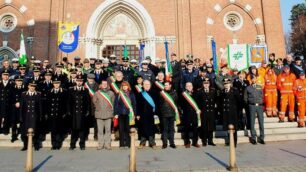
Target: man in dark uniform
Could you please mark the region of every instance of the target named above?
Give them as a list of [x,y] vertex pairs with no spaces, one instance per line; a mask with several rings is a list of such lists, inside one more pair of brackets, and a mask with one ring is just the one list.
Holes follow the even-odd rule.
[[117,58],[116,55],[113,54],[109,56],[109,62],[110,60],[109,67],[113,70],[111,71],[115,71],[115,70],[118,66],[117,62]]
[[33,80],[37,83],[39,83],[43,81],[44,79],[41,75],[40,68],[36,67],[34,67],[33,70],[33,77],[32,75],[31,80]]
[[17,140],[18,140],[18,135],[21,131],[20,130],[20,126],[18,129],[18,124],[20,124],[21,120],[20,107],[21,95],[26,89],[23,83],[23,78],[20,76],[19,76],[15,78],[15,84],[12,91],[12,97],[11,95],[12,103],[11,101],[12,107],[12,113],[10,121],[11,121],[12,133],[11,143]]
[[96,58],[91,57],[89,60],[90,65],[92,69],[94,69],[96,60]]
[[216,109],[216,104],[217,94],[215,89],[210,87],[210,78],[206,77],[203,82],[203,88],[198,92],[197,97],[197,102],[200,108],[202,113],[201,116],[201,134],[202,142],[203,146],[210,145],[215,146],[214,142],[213,141],[213,132],[216,129],[215,118],[217,112]]
[[3,70],[1,75],[2,79],[1,81],[0,79],[0,133],[7,135],[9,134],[10,124],[11,107],[10,109],[11,102],[11,96],[12,92],[13,84],[9,79],[9,71],[7,70]]
[[255,75],[251,75],[252,84],[245,89],[244,94],[244,102],[249,106],[250,118],[251,119],[250,126],[251,136],[250,141],[254,146],[257,142],[256,143],[257,136],[255,128],[255,124],[256,114],[258,118],[259,127],[260,131],[260,138],[258,139],[258,143],[265,144],[264,137],[264,122],[263,109],[264,104],[263,97],[264,97],[263,92],[263,87],[255,83],[257,83],[257,78]]
[[182,70],[181,72],[181,66],[180,62],[179,62],[176,54],[174,53],[172,53],[171,56],[171,61],[172,59],[171,63],[173,72],[172,74],[172,78],[173,88],[177,91],[179,92],[180,90],[180,86],[181,74]]
[[149,80],[153,83],[155,81],[155,77],[154,73],[148,66],[150,62],[147,60],[143,60],[142,63],[142,68],[139,72],[139,76],[140,75],[142,76],[144,80]]
[[95,76],[95,81],[99,84],[103,81],[101,80],[106,80],[108,76],[108,73],[102,69],[101,63],[102,65],[102,60],[98,59],[95,64],[95,68],[93,72],[92,70],[92,74],[96,75]]
[[70,106],[68,111],[72,117],[72,129],[70,146],[70,150],[74,150],[76,147],[76,143],[79,138],[80,140],[79,144],[81,150],[85,150],[85,145],[86,135],[85,137],[86,131],[86,123],[85,118],[89,115],[90,107],[90,97],[88,91],[83,85],[83,80],[84,79],[79,76],[76,81],[76,86],[70,88],[69,91],[69,96],[68,101]]
[[47,107],[47,111],[49,126],[51,132],[51,136],[52,150],[58,150],[61,148],[63,139],[64,139],[64,118],[67,114],[67,111],[69,104],[66,102],[68,94],[67,95],[67,90],[63,88],[60,86],[61,82],[61,81],[56,79],[54,80],[53,81],[53,87],[47,94],[47,103],[49,106]]
[[[223,129],[226,131],[228,131],[228,127],[230,124],[234,125],[234,131],[235,129],[234,137],[234,142],[236,147],[237,145],[237,133],[238,127],[237,129],[238,123],[238,107],[237,107],[242,101],[240,98],[239,93],[237,89],[232,87],[232,83],[230,78],[224,78],[223,80],[224,88],[221,92],[220,96],[221,102],[220,107],[223,118]],[[230,143],[226,142],[226,146],[227,145]]]
[[148,69],[150,69],[153,73],[155,75],[156,77],[156,75],[159,71],[158,67],[156,67],[153,63],[152,65],[152,60],[150,56],[146,56],[145,59],[148,63]]
[[74,58],[74,62],[73,66],[75,66],[75,67],[79,65],[80,63],[81,58],[79,56],[75,56]]
[[65,88],[66,88],[70,89],[68,88],[72,87],[76,85],[77,74],[77,70],[75,69],[71,69],[70,72],[70,78],[69,78]]
[[56,63],[55,66],[56,66],[55,71],[52,78],[53,79],[58,78],[56,79],[61,81],[61,86],[64,88],[66,88],[67,81],[68,79],[67,74],[63,73],[63,64],[61,63]]
[[19,66],[19,62],[18,58],[13,58],[12,61],[12,68],[10,70],[10,79],[13,79],[19,75],[19,68],[18,70]]
[[184,90],[184,86],[185,86],[187,82],[191,82],[194,86],[195,79],[199,74],[199,72],[196,68],[195,70],[193,66],[193,62],[192,60],[188,60],[187,63],[187,69],[182,72],[182,76],[181,85],[182,90]]
[[[246,126],[249,128],[250,121],[249,120],[248,108],[246,104],[243,102],[237,106],[238,108],[238,127],[240,130],[244,130]],[[239,92],[240,99],[242,100],[244,96],[244,91],[247,86],[250,85],[248,80],[246,78],[246,73],[243,71],[239,71],[238,74],[238,78],[233,81],[233,87],[237,89]],[[246,119],[244,118],[243,113],[243,109],[246,113]]]
[[21,76],[23,79],[23,83],[26,87],[30,81],[30,78],[26,70],[26,66],[24,65],[20,65],[19,68],[19,75],[17,76]]
[[210,87],[211,87],[215,88],[216,86],[215,82],[216,76],[215,71],[214,73],[213,66],[211,64],[207,64],[206,66],[207,72],[207,76],[210,80]]
[[200,67],[199,70],[199,75],[195,78],[194,85],[194,90],[196,91],[200,90],[203,86],[203,82],[207,77],[207,73],[206,69],[205,69],[202,67]]
[[124,78],[124,80],[129,82],[129,83],[131,86],[134,82],[134,73],[130,67],[129,66],[129,58],[124,58],[123,56],[122,60],[122,64],[123,63],[121,67],[120,65],[120,70],[123,74]]
[[34,81],[30,83],[28,87],[28,91],[22,93],[21,97],[20,106],[20,111],[22,118],[22,137],[23,145],[24,145],[21,151],[23,151],[27,150],[28,139],[27,135],[29,127],[33,129],[34,133],[33,141],[35,150],[39,150],[39,148],[40,148],[36,130],[37,123],[37,119],[39,119],[42,113],[41,94],[35,90],[36,86],[36,84]]

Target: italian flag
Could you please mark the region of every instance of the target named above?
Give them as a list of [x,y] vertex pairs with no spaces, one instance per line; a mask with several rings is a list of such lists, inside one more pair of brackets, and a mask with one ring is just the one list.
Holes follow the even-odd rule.
[[22,66],[23,65],[27,63],[27,59],[25,46],[23,32],[21,32],[21,36],[20,45],[19,62]]

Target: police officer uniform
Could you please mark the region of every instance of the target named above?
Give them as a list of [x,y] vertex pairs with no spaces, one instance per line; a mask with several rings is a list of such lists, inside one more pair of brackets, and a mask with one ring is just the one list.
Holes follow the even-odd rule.
[[[21,121],[20,106],[21,98],[21,94],[26,90],[25,86],[22,84],[21,86],[17,86],[17,84],[15,84],[12,90],[12,97],[11,95],[12,100],[11,105],[12,103],[12,110],[11,119],[12,133],[12,137],[11,142],[18,140],[18,135],[21,131],[20,132],[20,128],[18,128],[18,123],[19,125]],[[20,76],[19,75],[16,79],[15,77],[15,82],[18,81],[22,82],[23,80],[24,79]],[[19,106],[17,105],[15,104],[19,104]]]
[[[80,138],[80,142],[79,143],[81,150],[85,150],[85,143],[86,135],[85,137],[86,131],[86,125],[85,118],[89,115],[90,107],[90,99],[88,91],[84,86],[74,86],[69,89],[69,98],[68,103],[69,101],[69,108],[68,112],[69,112],[72,118],[72,129],[70,146],[70,150],[74,150],[75,149],[77,140]],[[76,80],[80,81],[83,81],[83,78],[80,77]]]
[[[10,80],[2,80],[4,79],[0,80],[0,134],[2,131],[5,135],[9,134],[10,124],[11,107],[10,109],[11,102],[11,96],[12,92],[13,84]],[[5,75],[8,77],[9,77],[9,72],[8,70],[4,70],[3,72],[2,70],[2,76]],[[4,120],[4,121],[2,120],[3,118]]]
[[[210,145],[215,146],[214,142],[213,141],[213,133],[216,129],[215,118],[217,112],[216,109],[216,105],[217,93],[215,89],[214,88],[210,88],[206,89],[207,88],[200,88],[202,89],[198,91],[197,96],[197,102],[201,111],[201,134],[202,142],[203,146]],[[210,84],[210,78],[206,77],[203,82],[203,83]]]
[[[23,151],[27,150],[28,139],[27,134],[29,128],[32,128],[34,132],[33,143],[34,141],[34,146],[35,150],[39,150],[40,146],[36,128],[37,124],[37,119],[39,119],[42,113],[41,93],[36,91],[31,92],[30,90],[23,92],[21,96],[20,111],[22,118],[22,139],[24,147],[22,148],[22,152]],[[32,87],[36,87],[36,85],[35,81],[32,81],[29,85]]]
[[[68,95],[67,90],[61,87],[57,88],[52,88],[47,94],[47,103],[49,106],[47,107],[47,111],[49,128],[51,132],[51,138],[52,148],[53,150],[60,149],[62,145],[63,137],[65,132],[64,127],[64,118],[67,114],[67,110],[69,105],[66,101],[67,101],[67,97]],[[62,82],[56,79],[54,81],[53,79],[53,84],[59,84]]]

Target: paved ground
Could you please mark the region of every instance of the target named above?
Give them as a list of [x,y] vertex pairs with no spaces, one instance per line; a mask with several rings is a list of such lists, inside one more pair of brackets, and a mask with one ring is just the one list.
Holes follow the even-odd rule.
[[[226,171],[228,160],[228,147],[218,145],[217,147],[207,147],[198,149],[194,148],[188,149],[181,147],[175,150],[169,148],[165,150],[160,149],[156,150],[149,149],[137,150],[137,170],[140,171]],[[117,149],[109,151],[98,151],[94,149],[88,149],[84,151],[77,150],[71,151],[65,149],[58,151],[52,151],[49,149],[44,149],[34,153],[34,171],[61,172],[91,172],[114,171],[123,172],[128,170],[129,150],[121,150]],[[265,172],[272,171],[280,171],[287,172],[291,171],[298,172],[306,172],[306,140],[299,141],[294,141],[269,143],[266,145],[258,145],[254,146],[249,144],[239,144],[237,150],[237,163],[240,171],[248,171],[246,172],[259,171]],[[23,171],[26,153],[22,152],[15,148],[0,148],[0,172]]]

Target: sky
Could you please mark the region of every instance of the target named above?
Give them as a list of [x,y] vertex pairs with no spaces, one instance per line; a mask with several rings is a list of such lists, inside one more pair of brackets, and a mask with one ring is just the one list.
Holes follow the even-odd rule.
[[290,18],[292,6],[293,6],[300,3],[305,3],[305,0],[280,0],[281,6],[281,11],[283,24],[284,32],[286,33],[291,31],[290,20],[289,20]]

